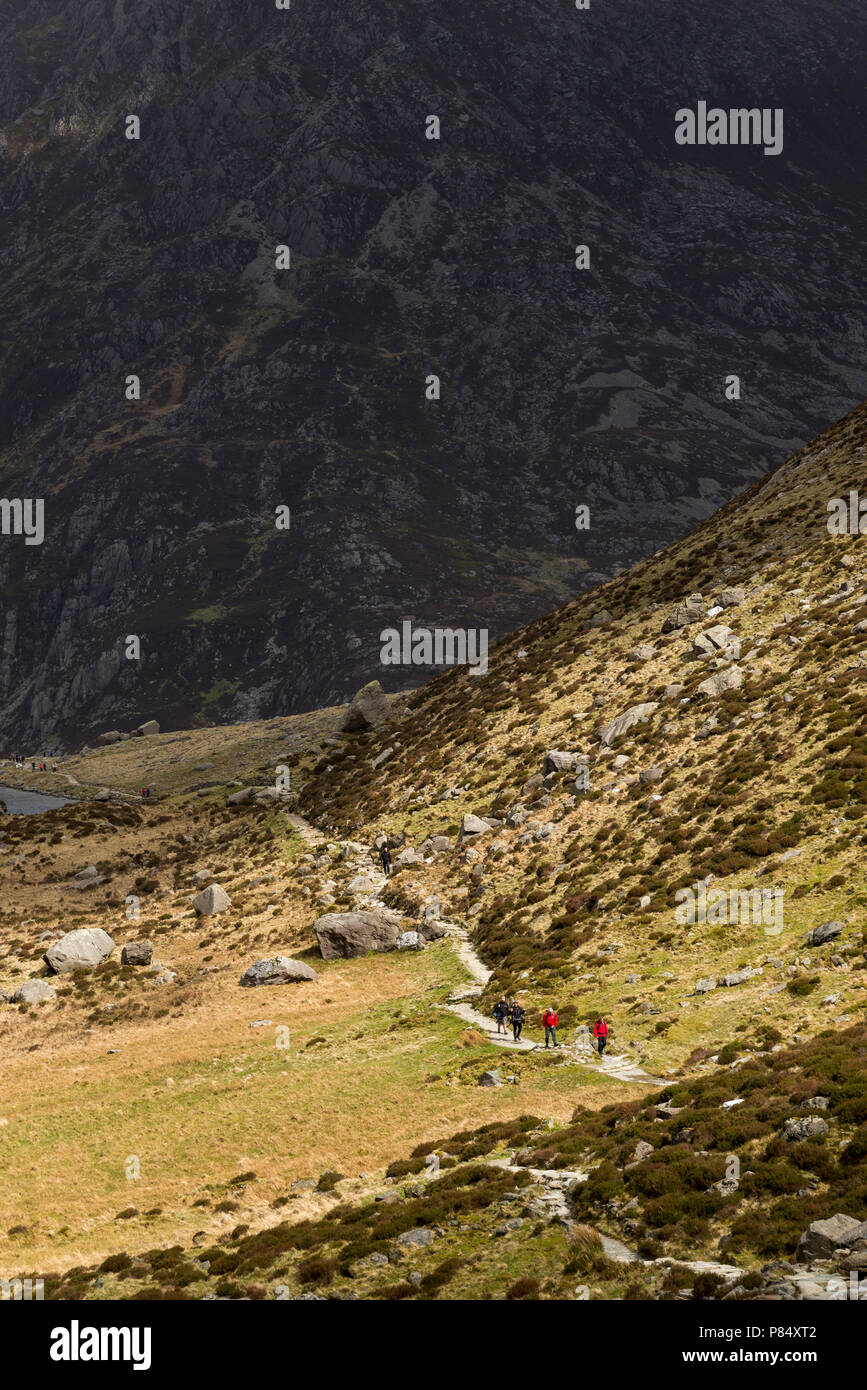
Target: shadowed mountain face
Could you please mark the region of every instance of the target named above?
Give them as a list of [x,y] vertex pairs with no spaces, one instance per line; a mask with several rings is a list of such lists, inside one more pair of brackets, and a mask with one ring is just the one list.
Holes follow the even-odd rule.
[[[45,500],[45,542],[0,535],[0,723],[12,741],[73,739],[152,716],[173,725],[289,712],[341,699],[379,670],[379,631],[409,616],[419,623],[490,628],[491,640],[668,542],[867,395],[862,304],[867,103],[853,55],[865,51],[867,16],[860,0],[782,0],[715,7],[622,0],[579,13],[564,0],[393,1],[296,0],[287,13],[265,0],[241,5],[183,0],[29,0],[0,6],[0,315],[0,495]],[[784,109],[785,147],[776,158],[757,148],[685,148],[674,143],[675,110],[699,103]],[[391,689],[425,674],[414,667],[387,670]],[[125,659],[126,635],[141,636],[141,661]],[[726,375],[741,376],[741,400],[724,398]],[[579,503],[591,506],[590,532],[573,525]],[[441,377],[441,400],[426,400],[428,374]],[[291,269],[275,269],[276,246],[291,248]],[[590,247],[590,269],[575,269],[577,245]],[[279,505],[291,508],[290,530],[274,528]],[[129,114],[141,118],[141,139],[124,136]],[[124,397],[131,374],[141,378],[141,400]],[[425,138],[429,115],[441,120],[440,140]]]

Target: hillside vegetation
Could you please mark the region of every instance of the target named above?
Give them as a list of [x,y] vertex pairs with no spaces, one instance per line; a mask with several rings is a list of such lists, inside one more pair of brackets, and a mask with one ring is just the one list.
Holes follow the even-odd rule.
[[[153,974],[111,960],[59,981],[49,1003],[1,1006],[5,1234],[1,1262],[47,1276],[51,1297],[470,1297],[828,1297],[828,1278],[865,1266],[867,1075],[864,819],[867,782],[867,573],[863,536],[828,534],[828,502],[867,485],[867,407],[861,407],[679,543],[494,647],[487,676],[452,670],[393,703],[383,726],[343,734],[340,712],[132,741],[70,762],[81,790],[107,785],[113,798],[4,822],[0,847],[2,987],[9,993],[41,967],[47,937],[80,925],[104,926],[117,944],[148,937],[162,961]],[[460,955],[463,933],[491,972],[471,1000],[484,1015],[500,993],[519,994],[535,1042],[544,1005],[559,1008],[561,1049],[512,1053],[444,1008],[472,988]],[[312,924],[323,912],[396,914],[407,928],[438,920],[445,930],[424,949],[322,961]],[[319,979],[255,992],[237,986],[252,961],[279,953],[315,966]],[[612,1072],[582,1047],[583,1030],[602,1012],[611,1024]],[[190,899],[209,880],[227,889],[232,905],[215,917],[198,916]],[[239,784],[269,784],[285,760],[292,789],[227,804]],[[371,847],[381,833],[391,837],[396,871],[384,883]],[[841,1214],[843,1230],[798,1247],[807,1226]],[[685,919],[683,889],[707,894],[707,921]],[[129,804],[149,765],[160,800]],[[143,1157],[138,1188],[124,1175],[127,1156]],[[761,917],[750,895],[766,888],[775,910]],[[139,897],[141,920],[126,919],[127,895]],[[491,1068],[503,1084],[478,1085]]]

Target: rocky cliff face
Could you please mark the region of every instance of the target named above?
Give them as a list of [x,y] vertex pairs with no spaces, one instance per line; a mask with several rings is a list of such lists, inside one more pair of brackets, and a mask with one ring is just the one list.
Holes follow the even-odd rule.
[[[490,628],[492,639],[671,540],[867,393],[862,312],[865,97],[848,55],[864,48],[867,18],[858,0],[708,7],[674,3],[661,16],[637,0],[585,12],[523,0],[357,3],[212,5],[190,0],[28,0],[0,7],[0,313],[0,493],[45,499],[45,543],[0,535],[0,721],[9,738],[77,738],[152,714],[166,725],[283,713],[341,699],[379,670],[379,630],[401,620]],[[755,148],[678,148],[673,112],[698,101],[785,109],[786,148],[774,159]],[[391,668],[388,686],[418,682],[418,668]],[[725,400],[723,377],[742,376],[742,400]],[[591,530],[575,531],[575,506],[590,505]],[[141,636],[141,661],[125,659],[126,635]],[[590,270],[575,269],[576,245],[590,246]],[[441,400],[426,400],[425,379],[441,377]],[[292,509],[289,531],[274,528],[278,505]],[[291,248],[291,269],[274,268],[279,244]],[[128,376],[141,378],[141,399],[125,399]],[[140,117],[141,139],[125,138],[127,116]],[[425,138],[428,116],[440,117],[440,140]]]

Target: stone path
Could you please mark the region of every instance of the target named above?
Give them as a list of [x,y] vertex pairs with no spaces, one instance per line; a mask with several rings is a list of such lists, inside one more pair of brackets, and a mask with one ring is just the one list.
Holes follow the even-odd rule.
[[[463,965],[478,983],[475,990],[466,990],[458,997],[447,1001],[446,1007],[471,1026],[486,1034],[489,1042],[510,1051],[543,1049],[543,1045],[524,1038],[516,1044],[510,1035],[498,1034],[490,1018],[473,1008],[467,999],[474,993],[479,992],[491,977],[492,971],[481,961],[470,942],[468,932],[458,925],[443,921],[456,952]],[[629,1083],[660,1085],[666,1084],[662,1079],[651,1076],[638,1065],[625,1058],[605,1055],[600,1059],[590,1045],[582,1046],[582,1039],[587,1037],[579,1033],[579,1041],[563,1044],[564,1050],[614,1079]]]
[[306,843],[312,845],[320,845],[326,842],[326,836],[301,816],[296,813],[285,812],[285,819]]

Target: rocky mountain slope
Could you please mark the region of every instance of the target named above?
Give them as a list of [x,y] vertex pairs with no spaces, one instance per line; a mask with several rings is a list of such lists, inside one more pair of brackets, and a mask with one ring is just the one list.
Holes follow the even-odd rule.
[[[860,407],[678,543],[500,643],[483,678],[456,669],[378,712],[379,724],[341,732],[342,713],[136,739],[86,754],[73,763],[80,790],[104,785],[108,797],[4,822],[0,850],[4,1076],[6,1264],[45,1275],[48,1297],[820,1299],[857,1297],[867,1265],[865,832],[867,566],[856,514],[867,471],[867,406]],[[57,938],[87,927],[110,933],[99,964],[64,976],[49,964],[71,949]],[[515,994],[527,1010],[526,1049],[515,1049],[482,1026],[500,993]],[[255,963],[295,978],[261,992],[240,984]],[[135,759],[155,777],[160,799],[134,807]],[[611,1025],[610,1057],[594,1058],[587,1029],[600,1013]],[[561,1047],[541,1047],[541,1011],[558,1009]],[[57,1189],[74,1152],[86,1203]],[[383,835],[393,844],[394,872],[386,881],[373,848]],[[53,1156],[28,1167],[23,1155],[50,1130]],[[275,757],[291,768],[291,787],[274,785]],[[856,518],[855,531],[831,534],[835,514]],[[59,1063],[72,1083],[58,1095]]]
[[[864,255],[864,94],[849,54],[863,48],[867,18],[857,0],[775,0],[759,8],[670,5],[663,25],[642,0],[580,11],[523,0],[421,3],[216,6],[195,0],[30,0],[0,7],[0,493],[46,499],[45,543],[0,539],[0,719],[13,742],[71,742],[152,716],[173,727],[282,714],[343,700],[377,669],[380,629],[405,617],[504,633],[671,540],[865,395],[864,326],[858,307]],[[757,149],[685,149],[673,143],[674,111],[699,99],[785,108],[785,149],[772,159]],[[742,376],[742,400],[723,399],[726,374]],[[126,634],[142,636],[142,660],[125,660]],[[591,530],[575,532],[576,505],[591,506]],[[573,268],[577,244],[591,247],[591,270]],[[392,670],[392,688],[417,681],[417,670]],[[442,400],[425,399],[428,374],[441,377]],[[279,244],[291,248],[291,270],[274,269]],[[424,138],[428,115],[440,116],[441,140]],[[278,505],[291,508],[290,530],[274,529]],[[141,139],[124,138],[128,115],[141,118]],[[128,376],[140,377],[141,399],[126,399]]]

